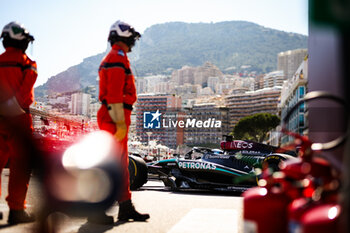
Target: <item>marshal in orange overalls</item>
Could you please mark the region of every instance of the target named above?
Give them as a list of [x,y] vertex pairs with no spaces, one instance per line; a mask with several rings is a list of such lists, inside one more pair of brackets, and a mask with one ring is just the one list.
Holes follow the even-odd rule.
[[[137,98],[136,93],[135,80],[130,68],[129,60],[128,60],[126,52],[121,47],[114,43],[110,52],[103,60],[99,69],[99,75],[100,79],[99,84],[99,100],[103,103],[97,114],[98,123],[100,130],[106,130],[114,135],[116,132],[116,125],[111,118],[108,112],[107,104],[120,103],[124,103],[124,112],[125,122],[127,126],[127,133],[131,122],[130,116],[131,117],[132,106],[136,101]],[[131,194],[129,186],[129,179],[128,164],[129,164],[127,143],[128,139],[128,132],[126,136],[120,143],[123,150],[120,160],[123,171],[123,184],[121,197],[118,201],[122,202],[131,199]]]
[[11,210],[21,210],[25,209],[25,202],[31,170],[30,159],[28,152],[24,150],[23,140],[32,136],[33,129],[31,116],[29,113],[29,106],[33,103],[34,95],[34,91],[33,87],[37,77],[37,67],[35,62],[28,58],[26,54],[20,49],[12,47],[7,47],[5,52],[0,55],[0,104],[14,96],[15,96],[19,105],[26,113],[14,117],[4,116],[0,116],[0,172],[10,159],[10,172],[8,190],[8,195],[6,199]]

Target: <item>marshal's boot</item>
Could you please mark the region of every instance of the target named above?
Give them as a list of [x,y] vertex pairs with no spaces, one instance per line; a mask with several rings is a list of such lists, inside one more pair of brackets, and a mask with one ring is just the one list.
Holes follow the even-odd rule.
[[121,202],[119,203],[119,207],[118,220],[123,221],[133,220],[136,221],[145,221],[150,218],[150,215],[148,214],[142,214],[136,211],[134,206],[131,201],[132,200],[126,200],[128,201]]

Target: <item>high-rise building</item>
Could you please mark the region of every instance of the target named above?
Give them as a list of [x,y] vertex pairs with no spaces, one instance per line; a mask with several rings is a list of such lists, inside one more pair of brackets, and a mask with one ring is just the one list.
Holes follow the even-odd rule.
[[221,95],[222,94],[227,94],[231,93],[235,88],[236,90],[236,87],[233,82],[229,83],[218,83],[216,86],[216,93]]
[[164,81],[166,82],[159,82],[154,85],[153,90],[151,90],[151,92],[158,93],[168,93],[166,94],[174,93],[174,85],[175,87],[174,83],[173,83],[169,81]]
[[284,74],[282,70],[278,71],[274,71],[267,74],[263,77],[264,86],[262,87],[266,88],[270,88],[276,86],[282,86],[285,79]]
[[259,75],[255,77],[254,84],[254,90],[256,90],[263,89],[264,87],[264,75]]
[[185,83],[194,84],[194,73],[196,68],[194,67],[185,66],[178,70],[173,71],[171,80],[172,79],[176,84],[177,85],[184,85]]
[[137,92],[139,94],[145,93],[149,90],[147,88],[148,86],[148,80],[144,78],[136,78],[135,80]]
[[297,49],[295,50],[291,50],[279,53],[277,61],[278,59],[277,69],[279,70],[283,70],[285,78],[285,79],[289,79],[290,78],[294,75],[298,68],[300,64],[304,59],[307,55],[308,50],[306,49]]
[[208,87],[212,89],[214,93],[215,91],[216,93],[216,85],[220,82],[220,78],[218,77],[209,77],[208,80]]
[[232,131],[234,127],[238,122],[241,118],[258,113],[266,113],[277,114],[277,104],[278,104],[282,87],[277,86],[270,88],[266,88],[254,91],[249,91],[244,93],[240,93],[231,95],[225,97],[226,106],[228,107],[229,111],[230,130]]
[[222,77],[223,73],[220,71],[218,67],[209,62],[206,62],[203,66],[199,67],[193,67],[185,66],[178,70],[173,71],[171,80],[176,83],[178,85],[183,85],[187,83],[192,84],[196,84],[200,85],[204,87],[208,86],[208,81],[209,77]]
[[[161,124],[161,120],[165,114],[172,116],[172,119],[177,119],[177,114],[181,113],[181,97],[173,95],[161,94],[140,94],[137,101],[136,108],[136,135],[140,138],[141,142],[148,142],[148,140],[157,140],[158,142],[171,148],[176,148],[176,146],[183,143],[183,132],[179,132],[176,127],[169,127],[149,128],[145,127],[144,121],[145,113],[153,113],[158,111],[161,114],[159,119]],[[146,134],[150,131],[150,136]]]
[[194,75],[194,84],[198,84],[202,86],[203,87],[207,87],[208,85],[208,78],[211,77],[222,77],[223,75],[223,73],[219,70],[220,69],[210,62],[206,62],[202,67],[198,67],[195,72]]
[[[292,108],[299,100],[303,98],[307,91],[308,73],[308,62],[307,58],[303,61],[302,61],[299,67],[292,77],[288,80],[284,82],[281,93],[281,97],[278,106],[282,120],[284,119],[290,108]],[[300,105],[297,110],[292,113],[286,125],[287,129],[290,131],[298,133],[302,135],[306,132],[307,127],[306,116],[306,110],[304,105]],[[281,139],[281,144],[285,144],[294,139],[290,136],[284,135]]]
[[91,96],[90,94],[82,93],[83,92],[79,92],[71,95],[71,104],[72,102],[71,109],[71,113],[74,114],[79,115],[83,115],[88,116],[89,114],[89,108]]
[[187,83],[186,84],[177,86],[175,86],[174,91],[176,95],[181,96],[183,100],[186,99],[192,99],[197,97],[200,95],[201,87],[200,85],[195,85]]
[[[185,144],[190,145],[212,145],[214,144],[218,146],[222,140],[222,136],[230,133],[229,125],[229,121],[228,108],[223,106],[219,106],[214,103],[204,103],[202,104],[196,104],[191,108],[187,109],[186,113],[187,113],[189,119],[195,119],[196,121],[207,122],[207,127],[191,127],[185,128]],[[220,127],[215,127],[216,122],[220,122]]]
[[92,117],[97,117],[97,113],[101,106],[101,103],[97,102],[93,103],[90,103],[89,110],[89,116]]

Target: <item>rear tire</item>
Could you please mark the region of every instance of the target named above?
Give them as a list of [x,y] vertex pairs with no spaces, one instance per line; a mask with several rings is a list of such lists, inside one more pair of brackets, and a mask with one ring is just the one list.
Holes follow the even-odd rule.
[[148,175],[148,171],[147,166],[145,162],[142,158],[130,155],[129,156],[129,165],[128,167],[129,171],[130,185],[130,189],[132,190],[136,190],[144,185],[147,181]]

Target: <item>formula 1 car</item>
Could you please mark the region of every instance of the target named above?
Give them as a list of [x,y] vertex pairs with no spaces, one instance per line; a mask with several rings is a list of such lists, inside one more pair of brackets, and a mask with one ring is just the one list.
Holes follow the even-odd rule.
[[168,187],[173,190],[184,189],[202,189],[220,191],[235,191],[242,192],[251,187],[257,185],[257,177],[255,172],[255,168],[261,168],[263,162],[276,171],[280,162],[285,160],[294,158],[295,154],[292,153],[288,154],[275,153],[278,148],[250,141],[233,140],[228,136],[221,144],[222,151],[205,148],[195,147],[182,158],[177,158],[162,160],[147,164],[149,176],[152,175],[158,177]]

